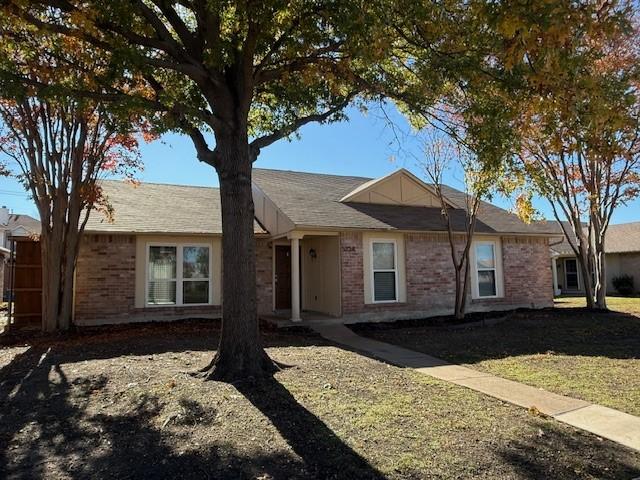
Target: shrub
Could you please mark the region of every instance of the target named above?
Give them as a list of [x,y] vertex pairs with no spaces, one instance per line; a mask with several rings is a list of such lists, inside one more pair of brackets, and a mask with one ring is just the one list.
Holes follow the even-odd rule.
[[619,294],[627,296],[634,293],[634,281],[632,276],[624,274],[613,278],[612,281],[613,286]]

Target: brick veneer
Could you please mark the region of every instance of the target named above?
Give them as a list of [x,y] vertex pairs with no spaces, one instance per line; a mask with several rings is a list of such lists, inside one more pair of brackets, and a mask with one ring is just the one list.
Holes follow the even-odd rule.
[[553,306],[553,291],[550,253],[548,239],[533,237],[502,237],[502,248],[505,294],[505,301],[511,303],[534,308],[549,307]]
[[[340,236],[342,311],[343,317],[370,316],[372,320],[408,316],[424,316],[451,313],[455,287],[447,237],[440,234],[405,234],[407,297],[406,303],[369,305],[364,304],[363,239],[361,232],[343,232]],[[135,308],[135,266],[136,244],[134,235],[86,235],[82,242],[76,273],[75,319],[77,324],[121,323],[127,322],[169,320],[193,316],[214,317],[220,314],[220,306]],[[549,247],[545,238],[502,237],[502,248],[505,298],[485,300],[469,300],[469,311],[519,307],[545,307],[553,305]],[[272,311],[272,245],[267,239],[257,239],[257,265],[258,309],[261,314]]]
[[135,260],[136,250],[135,235],[85,235],[82,241],[76,267],[74,321],[79,325],[89,323],[100,322],[109,317],[126,315],[134,310],[135,286]]
[[[361,233],[342,233],[340,239],[341,243],[342,285],[342,302],[343,316],[370,318],[370,320],[448,314],[452,312],[455,293],[455,281],[448,240],[445,234],[426,234],[418,233],[405,235],[407,294],[407,303],[372,305],[364,304],[363,265],[363,243]],[[544,238],[514,237],[502,237],[502,246],[504,285],[504,297],[499,299],[471,300],[470,287],[468,295],[468,311],[523,307],[541,308],[553,306],[552,285],[548,241]],[[460,237],[459,249],[464,248]],[[377,317],[381,312],[385,312],[384,317]]]
[[171,320],[188,317],[219,317],[220,306],[166,307],[135,308],[135,272],[136,240],[134,235],[90,235],[85,236],[82,242],[76,269],[75,303],[74,320],[77,325],[82,325]]
[[340,234],[341,274],[342,306],[342,314],[345,315],[362,311],[364,306],[364,286],[363,263],[363,241],[361,232],[349,232]]
[[[135,270],[136,240],[134,235],[92,235],[85,235],[82,243],[76,269],[75,305],[74,320],[77,325],[172,320],[188,317],[220,317],[221,306],[191,306],[135,308]],[[271,312],[272,308],[272,270],[271,247],[266,239],[257,239],[257,268],[258,308],[261,313]]]

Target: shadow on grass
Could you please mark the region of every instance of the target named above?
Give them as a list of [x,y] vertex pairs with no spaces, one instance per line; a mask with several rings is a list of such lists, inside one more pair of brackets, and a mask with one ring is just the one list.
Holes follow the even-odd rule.
[[608,441],[602,441],[593,435],[565,428],[550,420],[539,432],[538,436],[521,438],[509,443],[507,448],[498,448],[497,456],[499,460],[510,466],[513,473],[509,478],[524,480],[553,479],[557,480],[588,479],[633,479],[640,476],[640,463],[638,453]]
[[349,447],[328,427],[318,418],[297,402],[290,392],[275,379],[269,379],[258,384],[240,384],[237,389],[259,410],[270,420],[297,455],[303,459],[314,478],[377,479],[385,478],[363,458]]
[[[271,455],[269,445],[262,447],[260,424],[256,426],[256,443],[240,450],[231,437],[227,442],[211,442],[204,448],[194,450],[189,437],[182,438],[170,437],[156,424],[163,406],[159,398],[151,394],[142,395],[133,405],[126,405],[125,412],[115,404],[103,412],[88,409],[92,395],[104,388],[110,379],[103,374],[69,380],[60,365],[78,361],[76,351],[41,346],[29,348],[0,371],[0,478],[22,479],[43,478],[193,478],[232,479],[253,478],[276,479],[300,478],[335,479],[383,479],[382,475],[331,431],[323,422],[306,409],[274,378],[257,385],[242,385],[238,390],[269,419],[291,448],[291,453],[275,449]],[[181,400],[180,404],[186,413],[180,424],[189,426],[196,417],[199,424],[213,428],[202,406],[195,401]],[[261,456],[256,451],[267,452]]]
[[615,359],[636,359],[640,357],[640,318],[634,315],[611,312],[595,312],[584,309],[541,310],[513,313],[510,318],[496,325],[490,326],[456,329],[435,328],[415,326],[404,327],[401,322],[381,328],[366,325],[353,328],[359,334],[446,359],[454,362],[471,364],[482,361],[515,356],[550,353],[583,356],[605,357]]
[[[238,389],[272,424],[292,450],[270,449],[261,438],[261,425],[255,425],[256,439],[247,445],[233,437],[206,442],[200,447],[193,445],[191,437],[182,433],[172,435],[158,426],[158,416],[162,408],[162,399],[150,393],[137,397],[133,404],[114,403],[100,410],[91,398],[109,384],[109,373],[83,376],[71,379],[66,375],[74,362],[115,357],[125,352],[135,351],[137,346],[118,341],[101,344],[100,351],[92,356],[83,345],[42,345],[29,348],[0,370],[0,478],[14,479],[163,478],[208,479],[383,479],[383,475],[335,434],[323,421],[302,405],[274,378],[257,385],[241,384]],[[632,478],[640,473],[634,466],[634,454],[607,442],[600,444],[594,438],[560,431],[538,439],[526,439],[493,448],[490,454],[504,463],[498,466],[490,464],[491,471],[518,470],[518,479],[542,478],[572,479],[586,476],[574,472],[593,472],[593,478]],[[190,425],[194,417],[207,428],[216,429],[216,424],[208,421],[203,405],[187,400],[180,404],[188,414],[183,417],[184,425]],[[393,478],[429,478],[430,471],[394,473]],[[172,338],[185,350],[194,349],[195,341]],[[292,344],[292,338],[274,338],[268,344]],[[384,446],[378,446],[371,455],[384,456]],[[135,338],[131,343],[144,342],[145,338]],[[151,344],[164,345],[164,341],[156,340]],[[452,471],[452,479],[461,476]]]

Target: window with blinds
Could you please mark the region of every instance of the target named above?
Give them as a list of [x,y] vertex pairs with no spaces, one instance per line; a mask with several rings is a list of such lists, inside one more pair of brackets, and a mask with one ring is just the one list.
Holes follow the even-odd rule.
[[495,297],[497,294],[497,287],[496,278],[497,268],[495,254],[495,247],[493,243],[478,243],[476,246],[476,264],[478,291],[478,297]]
[[186,305],[209,304],[211,296],[211,268],[210,247],[198,245],[174,245],[170,246],[156,245],[149,245],[147,260],[147,305]]
[[381,241],[372,243],[372,258],[373,280],[373,298],[374,302],[384,302],[397,301],[397,279],[396,256],[396,247],[395,242],[385,242]]

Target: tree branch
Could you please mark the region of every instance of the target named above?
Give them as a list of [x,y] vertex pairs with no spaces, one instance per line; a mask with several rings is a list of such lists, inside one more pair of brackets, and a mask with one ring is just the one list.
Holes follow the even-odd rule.
[[309,123],[316,122],[321,123],[325,122],[328,118],[344,109],[358,93],[354,91],[348,94],[343,101],[322,113],[314,114],[298,118],[290,124],[277,130],[270,134],[259,137],[255,139],[249,144],[250,148],[256,157],[261,149],[266,147],[277,141],[290,135],[303,126]]

